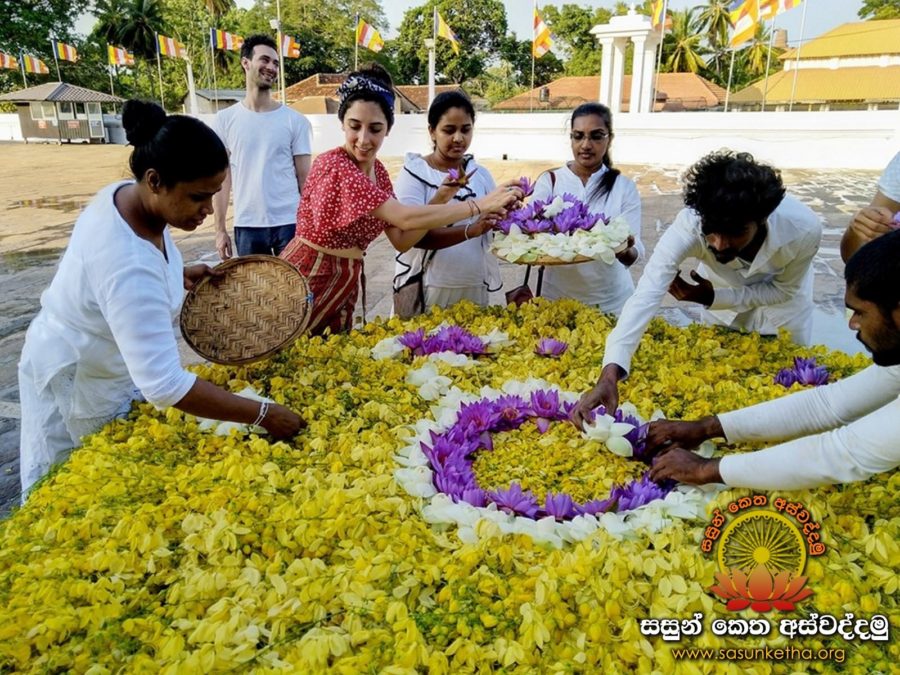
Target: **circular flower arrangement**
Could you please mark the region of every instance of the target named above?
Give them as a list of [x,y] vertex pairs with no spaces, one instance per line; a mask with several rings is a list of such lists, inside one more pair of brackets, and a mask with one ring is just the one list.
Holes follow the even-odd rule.
[[492,245],[492,251],[499,257],[509,262],[525,264],[562,264],[588,261],[598,259],[608,264],[614,264],[616,253],[625,248],[630,232],[628,222],[620,216],[610,219],[601,214],[590,213],[588,206],[572,195],[567,193],[545,201],[536,199],[523,208],[510,212],[507,217],[499,222]]
[[[650,480],[642,462],[650,461],[643,451],[647,425],[627,406],[608,416],[602,406],[595,410],[580,437],[595,455],[594,472],[602,465],[622,461],[598,454],[601,443],[615,454],[635,460],[641,474],[614,485],[606,495],[581,499],[564,490],[547,490],[541,499],[516,481],[501,489],[490,489],[479,481],[475,465],[480,453],[494,453],[494,433],[517,432],[533,421],[537,433],[546,434],[552,422],[566,421],[579,396],[565,392],[541,380],[507,381],[500,391],[485,388],[478,397],[453,389],[435,406],[436,423],[420,422],[414,441],[399,452],[396,460],[403,466],[394,475],[409,493],[430,499],[423,511],[425,519],[436,524],[457,523],[462,541],[476,541],[478,522],[484,520],[495,523],[503,533],[524,533],[538,541],[556,545],[583,539],[600,527],[619,536],[643,527],[657,532],[673,517],[694,518],[704,515],[706,502],[713,491],[668,483],[660,486]],[[547,455],[568,452],[557,439],[545,445]],[[703,451],[712,452],[708,444]]]

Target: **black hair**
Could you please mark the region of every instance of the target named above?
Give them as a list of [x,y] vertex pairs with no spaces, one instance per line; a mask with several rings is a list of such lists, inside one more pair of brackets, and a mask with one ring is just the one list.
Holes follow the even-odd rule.
[[[388,130],[392,128],[394,121],[394,112],[393,107],[386,98],[375,91],[362,87],[356,87],[345,97],[341,100],[338,111],[338,119],[343,121],[347,110],[354,101],[366,101],[376,103],[382,110],[387,121]],[[376,63],[365,64],[360,70],[351,72],[347,77],[347,81],[352,81],[359,78],[369,80],[390,94],[391,100],[393,102],[394,86],[391,76],[383,67]]]
[[453,108],[459,108],[465,111],[470,117],[474,124],[475,116],[475,109],[469,97],[461,90],[454,90],[440,93],[434,98],[429,107],[427,115],[428,125],[431,129],[435,129],[438,125],[440,120],[447,111]]
[[274,39],[267,35],[261,34],[254,34],[246,38],[242,44],[240,51],[241,58],[247,58],[252,60],[253,56],[253,51],[256,46],[261,45],[269,47],[278,52],[278,49]]
[[154,169],[158,172],[162,185],[170,187],[177,183],[191,181],[212,176],[226,169],[228,165],[228,156],[224,145],[216,133],[208,126],[196,118],[180,115],[167,116],[164,110],[155,103],[137,100],[127,100],[123,106],[122,121],[128,142],[134,147],[129,162],[132,173],[138,181],[142,180],[147,170]]
[[721,150],[705,155],[685,172],[683,195],[685,205],[693,209],[700,216],[703,232],[731,235],[742,235],[751,221],[761,226],[784,198],[785,190],[779,171],[770,166],[756,162],[750,153],[735,153],[730,150]]
[[865,244],[854,253],[847,262],[844,273],[847,285],[860,299],[876,304],[883,315],[887,317],[897,308],[900,301],[900,231],[896,230],[885,234]]
[[602,159],[603,164],[608,168],[598,184],[587,198],[588,202],[595,200],[610,192],[620,172],[613,167],[609,150],[613,136],[612,115],[610,109],[605,105],[594,102],[588,102],[577,106],[570,117],[570,129],[576,118],[595,115],[602,119],[608,130],[610,142]]

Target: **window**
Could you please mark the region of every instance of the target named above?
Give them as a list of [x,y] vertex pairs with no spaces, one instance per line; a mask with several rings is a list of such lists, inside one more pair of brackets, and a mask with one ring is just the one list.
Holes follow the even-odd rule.
[[85,103],[75,103],[75,110],[76,118],[80,120],[87,119],[87,115],[85,109]]
[[58,105],[58,112],[60,120],[70,120],[74,119],[74,110],[72,102],[59,102]]
[[86,105],[87,115],[94,117],[101,117],[101,110],[100,103],[96,102],[87,102]]
[[46,101],[41,103],[42,115],[44,120],[56,120],[56,108],[53,102]]
[[29,105],[30,112],[30,116],[32,120],[42,120],[43,118],[41,104],[38,102],[31,102]]

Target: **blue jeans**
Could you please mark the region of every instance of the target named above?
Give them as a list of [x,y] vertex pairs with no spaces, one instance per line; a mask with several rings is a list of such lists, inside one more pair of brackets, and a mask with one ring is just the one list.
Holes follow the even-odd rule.
[[237,256],[242,256],[254,254],[264,254],[278,256],[281,252],[293,238],[297,227],[293,224],[279,226],[263,227],[235,227],[235,244]]

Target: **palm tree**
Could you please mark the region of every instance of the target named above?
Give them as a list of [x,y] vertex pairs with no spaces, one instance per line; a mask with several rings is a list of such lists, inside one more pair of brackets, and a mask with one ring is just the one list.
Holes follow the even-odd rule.
[[775,57],[775,49],[771,50],[771,55],[769,50],[770,36],[769,31],[764,24],[765,23],[761,21],[757,23],[754,35],[748,47],[744,49],[741,55],[745,71],[753,80],[765,76],[767,67]]
[[92,32],[94,37],[101,41],[113,44],[118,44],[122,27],[127,19],[126,3],[121,0],[96,0],[92,12],[97,19]]
[[206,7],[209,12],[214,18],[223,15],[235,7],[235,0],[205,0]]
[[156,58],[157,44],[156,34],[163,31],[164,22],[162,16],[162,8],[160,0],[132,0],[127,12],[125,20],[120,29],[119,39],[124,46],[147,59]]
[[692,8],[681,11],[672,12],[672,29],[670,34],[666,36],[664,48],[665,61],[667,69],[671,72],[689,72],[696,73],[708,66],[702,55],[706,51],[701,45],[702,36]]
[[708,44],[712,52],[711,64],[717,79],[721,80],[724,64],[727,60],[728,36],[728,31],[732,27],[729,10],[730,0],[707,0],[708,4],[704,7],[698,16],[698,20],[702,26]]

